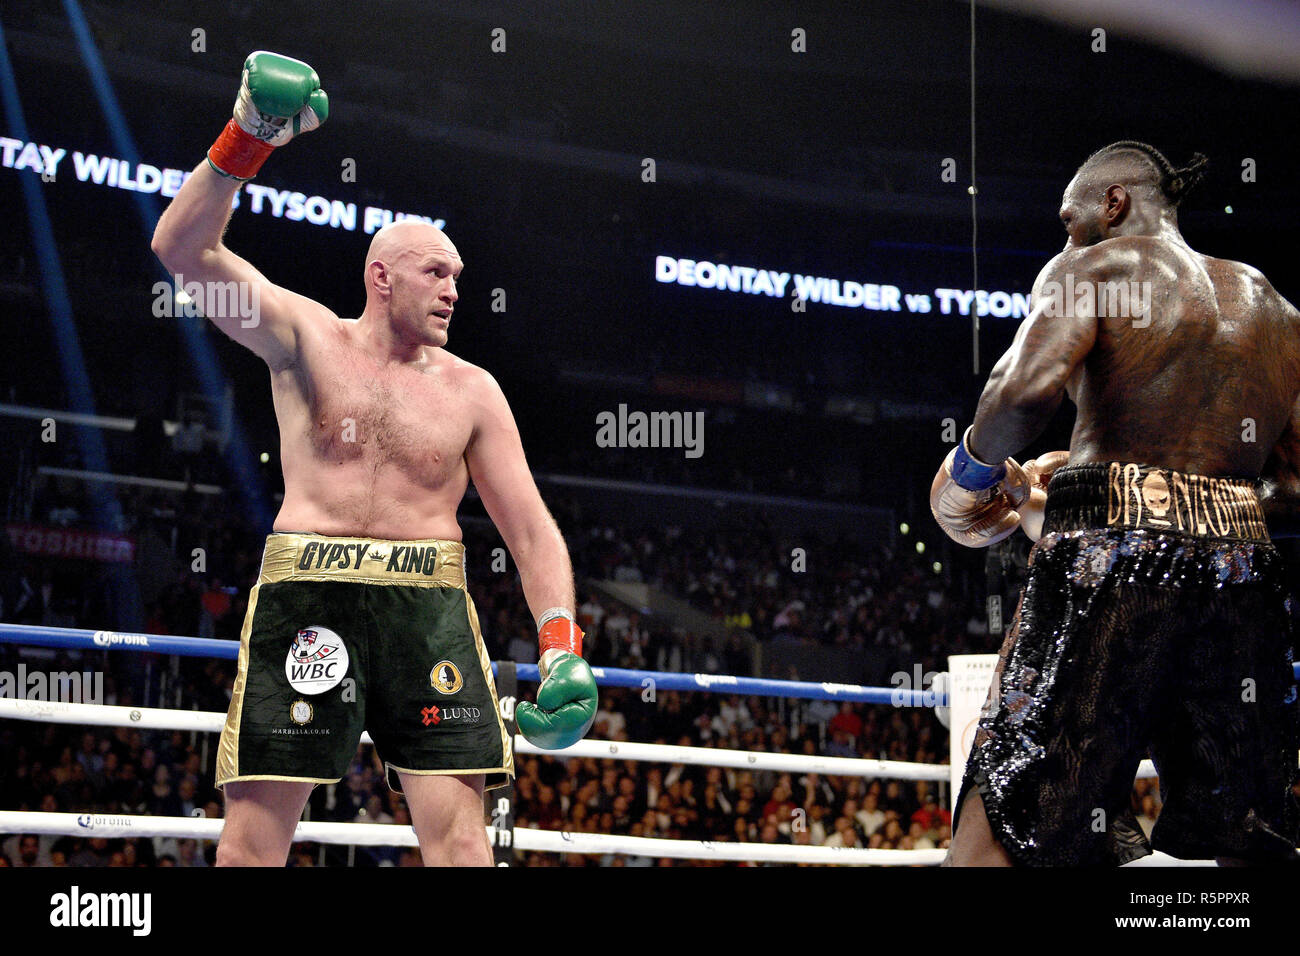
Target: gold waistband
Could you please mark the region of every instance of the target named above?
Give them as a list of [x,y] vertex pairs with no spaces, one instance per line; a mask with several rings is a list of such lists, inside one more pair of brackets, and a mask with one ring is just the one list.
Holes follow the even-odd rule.
[[1186,473],[1131,463],[1111,462],[1107,471],[1107,526],[1173,532],[1201,537],[1265,542],[1269,540],[1263,512],[1253,482],[1247,479],[1223,478]]
[[259,583],[290,581],[351,581],[373,584],[465,588],[464,545],[457,541],[434,539],[404,541],[277,532],[267,537]]

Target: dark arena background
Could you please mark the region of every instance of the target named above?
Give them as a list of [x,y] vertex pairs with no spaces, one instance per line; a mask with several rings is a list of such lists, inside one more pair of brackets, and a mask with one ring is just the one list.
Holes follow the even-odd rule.
[[[355,318],[366,304],[361,270],[373,231],[396,216],[419,216],[444,228],[466,262],[448,350],[494,375],[513,408],[533,475],[571,550],[587,657],[602,682],[598,719],[574,756],[517,748],[514,788],[488,793],[484,818],[500,865],[614,867],[836,864],[827,848],[896,851],[839,861],[874,867],[938,864],[951,836],[950,715],[939,707],[949,655],[996,654],[1015,607],[1031,541],[1019,533],[987,551],[957,547],[938,529],[927,502],[935,470],[969,424],[992,365],[1012,342],[1038,271],[1066,242],[1056,210],[1075,169],[1096,148],[1121,138],[1148,141],[1179,165],[1197,151],[1210,157],[1209,177],[1180,209],[1180,226],[1195,250],[1252,264],[1294,303],[1300,16],[1292,4],[968,2],[384,2],[338,5],[211,0],[176,3],[6,0],[0,15],[0,464],[7,534],[0,536],[0,717],[0,866],[212,867],[224,808],[214,777],[218,730],[232,695],[241,625],[284,485],[266,365],[206,321],[149,250],[157,218],[229,118],[245,56],[265,49],[310,62],[331,100],[328,122],[277,151],[240,195],[224,242],[275,282]],[[401,867],[422,863],[405,808],[367,742],[340,783],[316,787],[288,862],[294,867]],[[504,710],[536,694],[536,633],[515,566],[471,485],[460,510],[469,585],[491,660],[519,665],[498,675]],[[36,673],[83,677],[77,706],[33,705]],[[1163,807],[1157,779],[1138,776],[1131,807],[1148,833]],[[1023,459],[1069,445],[1074,409],[1068,401]],[[671,442],[639,442],[635,417],[669,412]],[[392,826],[392,840],[347,838],[353,824]],[[25,828],[33,813],[67,815],[68,827]],[[757,755],[714,766],[708,748]],[[143,816],[168,824],[140,836]]]

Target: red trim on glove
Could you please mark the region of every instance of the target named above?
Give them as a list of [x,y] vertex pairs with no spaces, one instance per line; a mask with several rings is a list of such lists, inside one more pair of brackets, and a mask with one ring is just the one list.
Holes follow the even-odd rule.
[[244,131],[232,117],[208,152],[209,162],[219,171],[230,177],[243,180],[252,179],[273,150],[273,146]]
[[539,657],[551,649],[557,649],[581,656],[584,633],[572,619],[557,617],[546,622],[539,631]]

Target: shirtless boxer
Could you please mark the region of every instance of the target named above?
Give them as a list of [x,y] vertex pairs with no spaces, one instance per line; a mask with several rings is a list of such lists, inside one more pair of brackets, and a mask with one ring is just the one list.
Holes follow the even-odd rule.
[[[932,510],[947,534],[962,545],[985,546],[1015,531],[1032,480],[1011,457],[1038,437],[1067,394],[1078,406],[1067,465],[1054,471],[1020,606],[1004,643],[956,805],[949,865],[1116,865],[1149,854],[1152,845],[1179,858],[1296,862],[1297,707],[1287,595],[1279,557],[1264,523],[1293,534],[1300,482],[1287,463],[1300,460],[1300,315],[1254,267],[1195,253],[1178,230],[1177,205],[1202,176],[1203,157],[1178,170],[1151,146],[1124,140],[1087,158],[1066,190],[1059,214],[1070,239],[1035,281],[1031,313],[990,375],[971,428],[943,464],[932,488]],[[1164,804],[1149,844],[1129,808],[1135,771],[1149,749],[1159,772]]]
[[392,787],[405,794],[426,865],[492,864],[484,826],[482,793],[513,776],[512,747],[499,713],[490,666],[467,589],[457,508],[471,479],[518,566],[525,596],[538,625],[542,678],[537,704],[517,705],[519,729],[534,743],[554,750],[582,739],[595,716],[596,688],[574,619],[574,583],[566,546],[531,477],[511,410],[493,376],[445,351],[463,261],[446,234],[420,221],[398,221],[375,234],[365,262],[366,307],[357,320],[343,320],[317,302],[275,285],[221,243],[234,195],[274,149],[325,121],[329,103],[312,68],[299,61],[260,51],[247,58],[233,119],[158,222],[152,247],[171,274],[202,283],[246,283],[255,289],[256,315],[210,314],[208,319],[267,363],[280,435],[285,492],[243,626],[235,687],[219,747],[217,782],[226,792],[226,820],[217,854],[218,865],[282,865],[312,787],[345,775],[363,729],[370,731]]

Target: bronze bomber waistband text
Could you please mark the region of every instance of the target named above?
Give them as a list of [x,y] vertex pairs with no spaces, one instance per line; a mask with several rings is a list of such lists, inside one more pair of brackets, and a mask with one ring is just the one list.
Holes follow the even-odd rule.
[[1268,540],[1264,516],[1255,491],[1245,480],[1186,474],[1170,470],[1113,462],[1109,465],[1107,517],[1107,526],[1174,531],[1190,535],[1257,540]]

